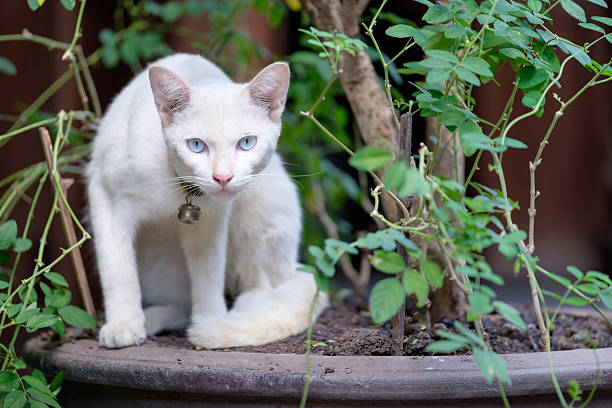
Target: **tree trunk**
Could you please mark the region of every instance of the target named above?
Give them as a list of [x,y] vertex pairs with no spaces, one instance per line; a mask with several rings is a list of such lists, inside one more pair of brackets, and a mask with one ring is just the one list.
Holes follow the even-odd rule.
[[[338,79],[353,111],[364,143],[399,150],[399,130],[395,125],[394,118],[384,89],[371,61],[365,52],[357,52],[354,58],[345,52],[340,63],[340,73]],[[368,0],[304,0],[302,3],[312,23],[317,29],[330,32],[338,31],[352,37],[356,37],[360,30],[358,20],[368,4]],[[441,134],[441,145],[448,148],[439,150],[439,162],[435,169],[435,174],[442,175],[462,182],[464,177],[464,157],[458,144],[457,135],[442,127]],[[453,318],[465,313],[467,306],[464,294],[447,278],[443,287],[432,295],[431,319],[434,321],[446,316]],[[389,220],[397,220],[396,204],[384,194],[382,198],[383,213]],[[427,134],[437,134],[437,123],[429,118]],[[431,244],[427,251],[433,255],[440,250]],[[429,130],[435,128],[435,133]],[[457,153],[455,158],[455,147]]]
[[[459,184],[464,184],[465,174],[465,157],[461,150],[457,132],[451,132],[443,126],[440,129],[440,142],[437,155],[434,159],[435,164],[433,170],[434,174],[456,180]],[[430,315],[433,322],[437,321],[444,317],[452,319],[465,315],[468,305],[465,295],[447,274],[442,288],[432,293],[430,297],[431,302]],[[435,142],[430,141],[429,136],[438,134],[438,127],[437,118],[429,117],[426,121],[426,138],[430,151],[434,151]],[[428,252],[434,254],[440,252],[437,243],[431,243]],[[436,261],[444,271],[446,266],[439,257]],[[441,200],[436,196],[437,205],[442,205]]]

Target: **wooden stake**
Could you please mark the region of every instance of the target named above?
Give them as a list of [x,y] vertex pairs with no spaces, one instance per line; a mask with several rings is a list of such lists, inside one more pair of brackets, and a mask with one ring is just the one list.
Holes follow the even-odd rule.
[[[87,278],[84,265],[80,251],[80,248],[76,247],[70,252],[70,256],[78,286],[80,294],[86,310],[95,320],[96,313]],[[76,234],[70,213],[66,207],[62,199],[58,200],[63,230],[67,241],[68,247],[70,247],[77,243]],[[39,131],[45,157],[52,177],[53,177],[53,147],[49,133],[46,128],[40,127]],[[62,179],[58,169],[57,174],[60,181],[60,186],[64,197],[68,197],[68,189],[75,183],[73,178]],[[51,183],[55,191],[58,188],[52,179]]]
[[[392,354],[398,356],[403,355],[403,345],[405,321],[405,299],[399,310],[392,320]],[[400,134],[400,158],[403,158],[410,167],[410,163],[412,140],[412,115],[409,113],[404,113],[400,118],[400,123],[401,127]],[[408,265],[408,255],[403,246],[398,243],[397,250],[402,257],[406,265]],[[401,201],[410,210],[411,196]],[[404,216],[398,204],[397,206],[398,220]],[[397,278],[401,280],[402,273],[398,273]]]

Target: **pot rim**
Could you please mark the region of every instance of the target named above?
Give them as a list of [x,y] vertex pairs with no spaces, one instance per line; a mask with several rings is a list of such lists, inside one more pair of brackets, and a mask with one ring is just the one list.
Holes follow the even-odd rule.
[[[236,395],[272,398],[300,398],[306,378],[306,355],[210,351],[170,347],[149,341],[140,346],[112,350],[101,348],[94,339],[82,339],[59,343],[36,337],[25,343],[23,353],[26,361],[50,375],[64,370],[66,380],[109,386],[146,390],[159,390],[223,396]],[[487,385],[471,355],[450,356],[329,356],[311,355],[312,376],[309,397],[314,400],[369,400],[373,401],[487,398],[500,396],[496,382]],[[551,352],[556,375],[562,389],[567,389],[570,380],[576,380],[584,391],[592,388],[599,370],[598,390],[610,392],[612,388],[612,348],[603,348],[598,350],[584,349]],[[504,388],[508,396],[553,394],[554,390],[550,376],[548,356],[545,352],[500,354],[506,362],[513,386]]]

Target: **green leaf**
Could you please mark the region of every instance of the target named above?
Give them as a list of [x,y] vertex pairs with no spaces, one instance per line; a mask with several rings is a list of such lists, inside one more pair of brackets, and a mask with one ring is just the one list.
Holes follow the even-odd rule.
[[318,271],[314,276],[315,282],[319,290],[323,292],[327,292],[328,289],[330,284],[330,279]]
[[375,324],[380,324],[385,322],[392,318],[403,304],[405,296],[404,288],[400,282],[395,278],[388,278],[380,281],[373,287],[370,294],[369,305],[372,319]]
[[467,121],[460,125],[458,129],[460,136],[460,144],[464,154],[468,157],[472,156],[477,150],[477,148],[473,147],[471,143],[465,138],[466,135],[471,134],[476,134],[486,136],[482,134],[482,131],[479,126],[475,123],[471,121]]
[[529,66],[521,69],[518,73],[519,80],[518,87],[521,89],[527,89],[535,87],[541,84],[547,80],[548,76],[545,71],[536,69],[533,67]]
[[452,18],[452,14],[448,7],[441,6],[436,4],[437,5],[430,6],[425,14],[422,18],[424,21],[430,24],[446,23]]
[[408,168],[404,160],[400,160],[392,163],[386,171],[383,178],[383,182],[385,185],[385,187],[391,190],[397,190],[403,183],[405,179],[406,173]]
[[319,258],[317,259],[316,259],[315,263],[317,267],[325,276],[330,278],[334,276],[335,274],[335,267],[330,262],[323,258]]
[[48,388],[47,384],[39,379],[33,376],[25,376],[21,378],[29,385],[33,388],[34,388],[46,394],[50,395],[52,393],[51,392]]
[[481,292],[474,292],[469,295],[469,301],[470,305],[469,309],[467,313],[467,317],[468,321],[473,321],[485,314],[490,313],[494,310],[493,306],[491,304],[491,298],[487,295]]
[[403,184],[398,190],[398,195],[402,198],[406,197],[411,194],[415,193],[421,196],[425,194],[429,191],[429,185],[424,179],[417,168],[412,167],[408,168]]
[[449,127],[456,127],[462,124],[466,120],[466,116],[464,112],[457,110],[446,110],[438,117],[439,123],[445,126]]
[[600,299],[608,309],[612,311],[612,287],[609,288],[601,291],[600,290],[599,297]]
[[553,273],[552,272],[549,276],[549,278],[555,281],[565,287],[568,288],[571,286],[571,282],[566,278]]
[[49,389],[53,392],[59,392],[60,389],[64,378],[64,372],[60,371],[53,379],[50,383],[49,385]]
[[536,106],[542,94],[538,91],[531,91],[527,93],[526,93],[522,99],[522,103],[527,107],[532,108]]
[[415,294],[417,301],[417,307],[421,308],[424,306],[427,300],[429,291],[427,282],[423,278],[416,270],[412,269],[408,269],[403,272],[402,282],[406,292],[408,295]]
[[0,392],[8,392],[19,387],[19,378],[14,372],[6,370],[2,370],[4,371],[0,371]]
[[183,4],[180,2],[175,1],[171,1],[166,3],[162,6],[161,13],[161,18],[166,22],[173,22],[177,20],[183,13],[184,9]]
[[274,28],[279,27],[285,17],[286,11],[285,7],[280,3],[275,2],[270,8],[267,15],[270,25]]
[[577,286],[577,289],[583,293],[590,296],[597,296],[599,293],[599,288],[591,284],[586,283],[588,284],[582,284]]
[[458,321],[455,321],[454,324],[455,328],[459,333],[467,338],[473,344],[481,347],[485,347],[486,346],[484,341],[473,332]]
[[26,323],[26,328],[33,330],[39,329],[44,327],[48,327],[53,325],[59,321],[59,319],[57,316],[50,314],[37,314],[28,319]]
[[435,287],[438,288],[442,287],[444,275],[440,267],[436,262],[429,260],[424,260],[421,264],[421,269],[427,281]]
[[392,153],[378,146],[365,146],[358,150],[348,161],[350,165],[359,170],[366,171],[371,171],[379,169],[383,167],[392,160],[393,156]]
[[409,38],[413,36],[417,30],[413,27],[405,24],[398,24],[388,28],[385,32],[386,35],[397,38]]
[[571,16],[581,22],[586,22],[586,16],[583,8],[576,3],[572,0],[561,0],[561,5],[564,10]]
[[39,313],[40,309],[36,307],[36,303],[35,302],[26,307],[23,304],[21,310],[14,319],[16,323],[21,324],[25,323],[27,321],[33,316]]
[[[26,396],[24,392],[20,390],[15,390],[4,396],[2,408],[21,408],[25,406],[26,402]],[[28,0],[28,4],[31,2]]]
[[72,11],[74,8],[76,4],[76,0],[61,0],[61,4],[65,7],[64,8],[70,11]]
[[453,39],[459,38],[463,36],[466,32],[466,29],[456,24],[454,24],[444,27],[439,27],[444,29],[444,35],[446,38]]
[[32,247],[32,241],[26,238],[16,238],[14,242],[13,243],[13,251],[16,252],[24,252],[28,250]]
[[509,243],[505,242],[503,242],[498,245],[498,251],[507,259],[512,259],[518,254],[518,250],[514,244]]
[[473,356],[483,376],[490,385],[496,376],[501,382],[511,385],[511,381],[507,369],[505,361],[497,354],[491,351],[475,348],[473,351]]
[[586,0],[594,4],[601,6],[605,8],[608,8],[608,6],[605,0]]
[[451,64],[456,64],[460,63],[456,56],[451,53],[447,51],[436,49],[430,49],[432,50],[427,50],[425,51],[426,55],[430,56],[430,57],[448,62],[453,63]]
[[591,19],[595,21],[600,22],[609,26],[612,26],[612,18],[600,16],[592,16]]
[[442,353],[444,354],[454,352],[461,348],[465,347],[465,343],[448,340],[441,340],[430,344],[426,347],[425,351],[432,353]]
[[566,270],[570,273],[577,279],[583,279],[581,278],[585,275],[576,267],[571,265],[566,267]]
[[602,34],[605,34],[605,30],[602,28],[592,23],[579,23],[578,25],[584,28],[598,32]]
[[435,58],[427,58],[421,61],[420,60],[420,65],[424,67],[435,69],[444,70],[448,71],[449,70],[453,67],[449,62]]
[[527,326],[521,317],[519,311],[510,305],[506,303],[499,301],[493,301],[492,305],[499,314],[500,314],[509,322],[522,330],[526,330]]
[[16,67],[15,66],[8,58],[1,56],[0,57],[0,73],[2,73],[10,75],[16,75],[17,71]]
[[119,63],[120,57],[119,52],[115,46],[107,46],[105,45],[102,50],[102,62],[106,68],[114,68]]
[[53,407],[56,408],[61,408],[60,406],[52,395],[47,394],[39,390],[34,388],[30,388],[29,390],[28,388],[28,394],[33,397],[37,400],[43,403]]
[[612,285],[612,279],[607,275],[601,272],[596,271],[592,270],[588,270],[586,274],[586,277],[590,279],[596,279],[603,282],[608,286]]
[[[528,146],[524,143],[521,141],[512,138],[506,137],[503,146],[512,147],[510,148],[526,149]],[[501,145],[501,137],[496,137],[498,138],[493,139],[493,142],[499,145]]]
[[77,327],[87,329],[92,329],[96,327],[96,322],[93,317],[83,310],[75,306],[70,305],[58,308],[58,312],[62,319],[68,324]]
[[310,245],[308,248],[309,253],[315,258],[318,259],[324,258],[325,256],[325,252],[319,247],[314,245]]
[[585,306],[589,303],[586,300],[578,297],[567,297],[565,300],[565,304],[572,306],[576,306],[578,307]]
[[480,81],[476,75],[471,71],[461,66],[457,66],[456,68],[455,66],[455,71],[460,78],[467,82],[476,86],[480,86]]
[[297,267],[296,270],[302,272],[314,274],[317,272],[316,268],[310,265],[302,265],[304,266]]
[[426,82],[432,84],[436,84],[444,82],[448,80],[450,76],[449,72],[444,70],[438,69],[433,69],[427,74],[426,78]]
[[0,251],[0,264],[7,264],[10,262],[11,256],[8,252],[4,251]]
[[69,286],[67,281],[66,280],[61,274],[54,272],[49,272],[44,274],[45,278],[49,279],[52,282],[60,286],[67,287]]
[[553,298],[560,302],[562,299],[562,297],[555,293],[544,289],[541,289],[542,293],[546,296],[552,297]]
[[478,57],[468,56],[462,61],[461,65],[475,73],[483,76],[492,77],[493,73],[491,72],[489,64],[483,59]]
[[535,43],[535,50],[541,54],[541,58],[548,66],[553,72],[558,73],[560,69],[560,62],[552,47],[549,46],[541,42]]
[[526,58],[524,54],[520,50],[513,48],[501,48],[500,53],[507,57],[511,59],[521,59],[525,60]]
[[0,250],[7,249],[11,247],[17,236],[17,223],[13,220],[9,220],[0,226]]
[[38,0],[27,0],[27,3],[29,7],[32,11],[36,11],[40,6]]
[[395,274],[401,272],[405,267],[404,261],[402,257],[396,252],[388,252],[380,250],[376,250],[373,256],[370,257],[370,262],[373,267],[380,271],[384,273],[391,274]]
[[53,291],[52,295],[45,295],[45,306],[59,308],[65,306],[69,304],[72,296],[70,291],[66,289],[60,288],[62,289],[57,289]]
[[542,4],[540,0],[528,0],[527,3],[531,10],[538,12],[541,10],[542,6]]

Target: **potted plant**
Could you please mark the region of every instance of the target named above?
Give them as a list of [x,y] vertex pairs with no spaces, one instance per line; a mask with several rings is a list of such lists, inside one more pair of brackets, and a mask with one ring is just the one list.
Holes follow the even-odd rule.
[[[610,325],[610,319],[598,305],[612,307],[611,279],[605,274],[568,267],[573,281],[541,267],[534,251],[536,172],[547,143],[563,112],[587,89],[610,81],[610,60],[600,63],[589,58],[588,51],[596,42],[609,40],[610,19],[595,16],[588,23],[581,7],[571,0],[545,5],[536,0],[524,3],[486,0],[434,4],[426,1],[425,26],[419,27],[403,23],[392,25],[384,34],[407,42],[392,58],[379,47],[381,33],[375,31],[387,1],[383,1],[361,30],[358,22],[368,2],[302,2],[314,26],[302,31],[329,69],[314,61],[311,54],[298,54],[294,60],[311,63],[328,77],[318,97],[301,115],[350,155],[349,165],[371,176],[371,190],[365,175],[359,176],[367,199],[362,202],[378,229],[351,240],[326,216],[318,191],[330,188],[313,180],[305,198],[308,209],[323,221],[330,239],[308,248],[311,265],[302,268],[312,273],[321,291],[329,289],[338,264],[359,290],[366,290],[370,267],[390,276],[374,285],[369,295],[369,312],[375,325],[393,319],[393,354],[401,354],[404,344],[405,303],[415,303],[423,326],[431,325],[444,316],[458,320],[435,333],[441,338],[426,349],[434,357],[332,357],[311,355],[311,327],[306,339],[307,356],[204,351],[149,342],[141,347],[110,351],[98,348],[93,338],[53,343],[37,337],[26,346],[27,361],[48,374],[63,371],[66,379],[62,396],[67,406],[95,394],[99,406],[135,405],[137,401],[161,404],[169,399],[206,400],[210,405],[242,403],[235,394],[247,397],[245,404],[317,403],[387,405],[464,403],[473,406],[532,398],[553,398],[556,404],[575,406],[581,400],[590,401],[597,387],[602,398],[609,396],[612,349],[551,352],[551,332],[559,309],[547,310],[545,296],[556,297],[560,304],[588,304]],[[491,246],[515,263],[516,273],[525,272],[531,286],[534,313],[544,352],[501,356],[491,349],[484,318],[494,312],[521,331],[527,327],[517,308],[499,300],[487,282],[503,283],[481,252]],[[540,149],[528,168],[531,175],[530,226],[527,232],[520,231],[511,218],[518,204],[508,197],[503,161],[505,151],[526,145],[510,131],[521,121],[539,114],[556,100],[561,104],[548,130],[539,141]],[[4,375],[9,382],[1,389],[8,402],[52,405],[62,375],[48,385],[39,371],[19,382],[20,360],[11,356],[12,365]],[[486,81],[493,81],[502,64],[510,64],[516,76],[506,107],[497,121],[478,117],[472,91]],[[128,38],[140,35],[129,29],[101,34],[103,48],[82,62],[75,47],[79,24],[72,44],[62,44],[77,74],[100,57],[110,64],[122,57],[137,70],[138,60],[130,59]],[[89,116],[71,112],[23,126],[20,131],[54,123],[58,124],[49,170],[56,188],[55,200],[64,202],[71,216],[58,169],[69,132],[74,119],[88,120]],[[329,92],[338,92],[337,79],[349,101],[365,146],[353,152],[336,118],[324,118],[322,107],[331,115],[334,108]],[[550,31],[550,11],[560,5],[586,28],[602,34],[596,40],[581,47]],[[91,328],[91,321],[84,312],[62,313],[65,303],[55,309],[38,310],[22,322],[7,313],[8,322],[34,329],[64,323]],[[551,94],[562,80],[567,64],[576,60],[592,72],[592,78],[566,102]],[[417,115],[427,118],[433,143],[420,145],[414,158],[410,147],[411,119]],[[484,155],[492,157],[491,171],[497,174],[499,185],[485,186],[472,182]],[[422,74],[414,84],[414,95],[401,97],[392,87],[392,75]],[[33,286],[42,274],[55,285],[44,297],[60,296],[64,282],[40,267],[26,284]],[[364,42],[356,38],[362,29],[381,65],[385,84],[381,87]],[[170,22],[189,6],[171,2],[153,11]],[[559,296],[540,289],[539,278],[551,278],[566,288]],[[403,61],[406,51],[419,47],[428,57],[422,61]],[[527,112],[513,115],[514,102],[521,94]],[[19,309],[36,310],[37,303],[26,296]],[[359,271],[347,256],[360,254],[364,261]],[[464,155],[475,159],[464,180]],[[360,185],[338,176],[347,191]],[[6,303],[19,294],[10,283]],[[32,180],[47,178],[44,165]],[[330,174],[339,171],[331,162],[323,168]],[[11,232],[13,250],[23,249]],[[26,325],[35,314],[43,323]],[[81,93],[93,96],[92,88],[81,87]],[[446,356],[465,349],[470,355]],[[392,71],[393,64],[405,63],[405,68]],[[110,387],[119,387],[121,396],[109,392]],[[26,35],[50,46],[56,43]],[[0,137],[7,139],[18,133],[10,132]],[[80,2],[79,17],[86,3]],[[8,346],[7,356],[16,354]]]

